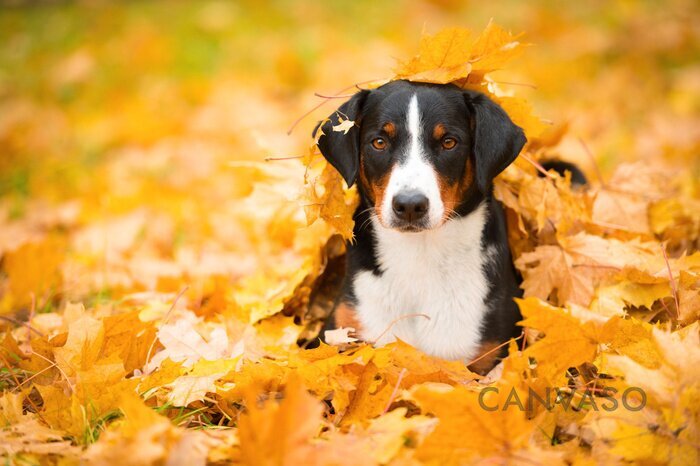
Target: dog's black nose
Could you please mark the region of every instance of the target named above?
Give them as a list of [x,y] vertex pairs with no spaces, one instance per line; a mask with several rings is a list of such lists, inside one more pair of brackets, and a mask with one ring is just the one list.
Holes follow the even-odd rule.
[[396,216],[400,219],[410,223],[418,220],[425,216],[428,210],[429,204],[428,198],[424,195],[418,192],[412,192],[400,193],[394,196],[392,203],[393,210]]

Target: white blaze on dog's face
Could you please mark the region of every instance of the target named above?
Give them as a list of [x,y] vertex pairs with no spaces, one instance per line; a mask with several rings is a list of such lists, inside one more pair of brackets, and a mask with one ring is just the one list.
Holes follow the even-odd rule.
[[[481,93],[461,89],[452,85],[436,85],[394,81],[371,91],[361,91],[343,105],[321,127],[323,134],[319,139],[319,147],[326,158],[341,174],[350,186],[357,180],[365,211],[368,207],[383,227],[405,232],[415,232],[437,228],[453,217],[463,215],[474,209],[483,196],[491,191],[491,180],[516,157],[525,140],[521,130],[513,124],[503,110]],[[333,131],[333,126],[339,124],[341,116],[356,123],[346,134]]]
[[430,161],[427,149],[424,144],[421,128],[421,117],[417,94],[413,94],[409,102],[405,117],[408,140],[404,147],[404,153],[398,159],[391,171],[385,192],[378,210],[382,213],[379,218],[386,227],[410,230],[416,230],[434,228],[441,223],[445,211],[445,207],[441,197],[440,186],[435,168]]

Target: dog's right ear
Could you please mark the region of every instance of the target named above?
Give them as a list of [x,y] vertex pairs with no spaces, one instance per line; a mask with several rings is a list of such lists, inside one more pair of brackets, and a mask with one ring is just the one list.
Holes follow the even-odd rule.
[[[360,162],[360,124],[362,108],[367,96],[370,91],[363,89],[342,105],[325,120],[315,128],[313,133],[314,138],[319,129],[323,132],[318,141],[318,147],[325,158],[343,177],[349,187],[353,185],[358,175]],[[348,130],[337,128],[342,122],[347,120],[353,121],[354,125]]]

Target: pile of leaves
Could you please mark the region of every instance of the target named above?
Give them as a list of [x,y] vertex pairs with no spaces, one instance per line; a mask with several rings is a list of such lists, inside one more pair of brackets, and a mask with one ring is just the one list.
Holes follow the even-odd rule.
[[[519,159],[496,180],[495,195],[507,207],[510,241],[526,297],[518,301],[527,330],[522,338],[507,343],[511,352],[497,371],[484,378],[470,372],[464,362],[436,360],[400,341],[378,349],[337,333],[338,345],[309,348],[331,306],[342,275],[344,238],[351,239],[355,196],[312,147],[301,163],[263,162],[229,155],[207,127],[229,105],[240,108],[242,95],[223,89],[189,122],[197,139],[172,138],[157,142],[147,151],[124,148],[96,175],[113,197],[84,198],[50,206],[41,201],[29,204],[23,216],[0,210],[0,317],[0,453],[10,462],[33,464],[228,464],[462,464],[472,462],[570,464],[624,462],[697,464],[700,453],[700,315],[700,187],[693,172],[660,157],[654,162],[621,164],[607,181],[594,175],[588,188],[573,188],[569,178],[542,172],[540,161],[562,156],[568,127],[544,124],[523,99],[508,94],[488,76],[527,47],[517,38],[491,22],[478,37],[460,28],[423,36],[418,56],[400,64],[393,79],[455,84],[484,92],[501,104],[530,140]],[[229,171],[231,179],[201,185],[213,171]],[[196,246],[172,248],[184,230]],[[181,173],[166,171],[173,159],[188,168]],[[203,207],[190,200],[205,192],[211,202]],[[107,204],[120,215],[103,215]],[[157,199],[158,209],[143,200]]]

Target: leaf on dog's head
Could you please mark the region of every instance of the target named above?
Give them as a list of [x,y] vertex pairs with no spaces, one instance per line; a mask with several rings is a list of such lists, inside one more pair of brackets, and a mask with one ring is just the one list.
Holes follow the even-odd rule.
[[522,51],[522,45],[515,36],[496,25],[490,22],[480,36],[473,41],[471,31],[463,28],[445,28],[433,36],[424,33],[420,43],[419,54],[410,60],[400,64],[396,71],[395,79],[404,79],[417,82],[427,82],[439,84],[445,84],[468,79],[471,72],[478,72],[479,77],[477,81],[481,81],[483,74],[499,68]]
[[446,84],[459,79],[466,78],[471,70],[470,60],[472,44],[470,31],[463,28],[445,28],[433,36],[426,34],[421,38],[418,55],[397,67],[395,79],[406,79],[410,81],[429,82],[440,84]]

